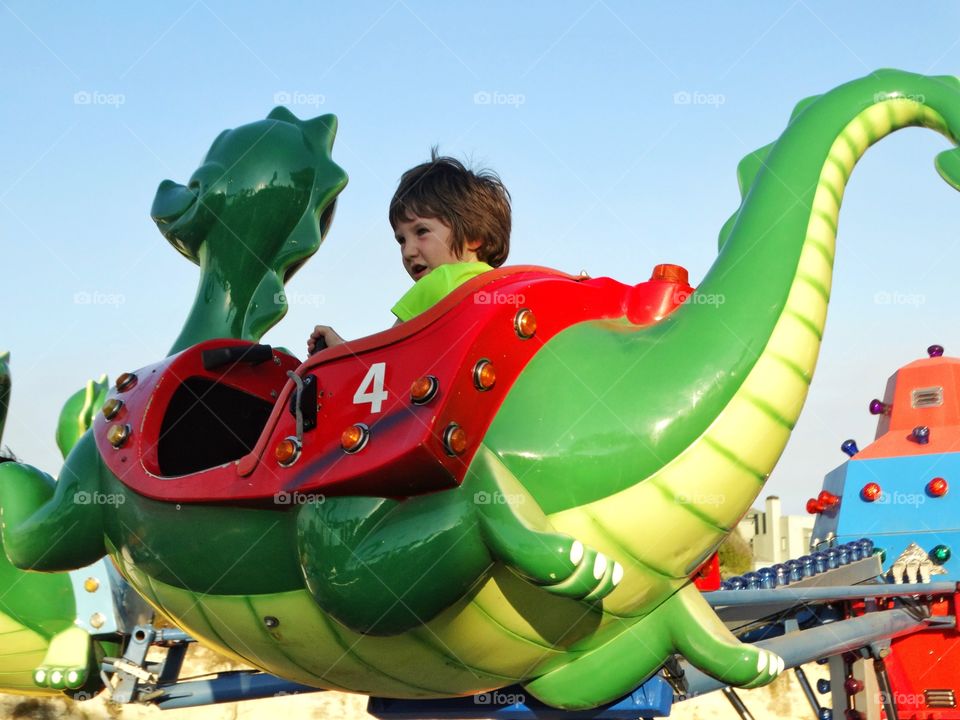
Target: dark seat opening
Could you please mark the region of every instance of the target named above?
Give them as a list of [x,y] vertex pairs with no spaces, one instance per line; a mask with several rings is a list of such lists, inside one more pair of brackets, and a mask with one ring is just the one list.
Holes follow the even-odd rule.
[[189,474],[237,460],[252,450],[263,430],[273,408],[273,404],[242,391],[201,377],[192,377],[183,381],[172,397],[163,420],[158,441],[158,462],[161,475],[174,477]]

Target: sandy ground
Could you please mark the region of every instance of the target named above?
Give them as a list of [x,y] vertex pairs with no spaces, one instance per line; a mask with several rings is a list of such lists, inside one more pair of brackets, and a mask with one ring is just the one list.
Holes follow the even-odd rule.
[[[366,712],[367,697],[330,692],[295,696],[280,697],[182,710],[162,711],[154,707],[116,706],[105,701],[106,694],[85,702],[75,702],[65,699],[37,699],[0,694],[0,718],[23,720],[53,720],[63,718],[70,720],[134,720],[168,718],[172,720],[251,720],[263,718],[296,718],[332,720],[348,720],[371,717]],[[798,719],[810,720],[814,715],[792,671],[788,671],[770,686],[749,691],[737,691],[756,720],[763,718]],[[736,720],[737,715],[728,701],[720,692],[677,703],[672,709],[671,717],[683,720]],[[199,648],[190,663],[184,667],[186,675],[227,669],[228,665],[211,652]],[[810,682],[815,686],[817,679],[827,677],[826,666],[809,665],[804,668]]]

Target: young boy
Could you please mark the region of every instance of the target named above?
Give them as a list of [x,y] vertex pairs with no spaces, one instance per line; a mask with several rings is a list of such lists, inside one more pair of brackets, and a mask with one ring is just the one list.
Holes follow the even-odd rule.
[[[390,203],[389,220],[400,248],[402,264],[416,284],[391,308],[399,324],[427,310],[457,287],[476,275],[502,265],[508,256],[511,225],[510,194],[496,174],[488,170],[471,171],[454,158],[438,156],[434,148],[430,160],[405,172]],[[330,327],[317,325],[306,344],[309,352],[343,343],[343,339]]]

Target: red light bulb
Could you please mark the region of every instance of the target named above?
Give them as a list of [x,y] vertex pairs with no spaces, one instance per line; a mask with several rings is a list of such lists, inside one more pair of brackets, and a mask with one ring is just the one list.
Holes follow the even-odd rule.
[[926,487],[928,494],[934,497],[940,497],[946,494],[948,490],[948,483],[943,477],[936,477],[929,482]]
[[844,690],[849,695],[854,695],[860,692],[864,689],[864,683],[856,678],[848,677],[844,683]]
[[880,486],[874,482],[869,482],[861,489],[861,497],[868,502],[873,502],[880,498],[882,491]]
[[839,496],[833,494],[825,490],[824,490],[819,493],[817,500],[820,505],[825,509],[829,509],[839,504],[840,500]]
[[806,509],[808,513],[813,514],[817,514],[823,512],[824,508],[822,504],[815,498],[812,498],[807,501],[806,505]]

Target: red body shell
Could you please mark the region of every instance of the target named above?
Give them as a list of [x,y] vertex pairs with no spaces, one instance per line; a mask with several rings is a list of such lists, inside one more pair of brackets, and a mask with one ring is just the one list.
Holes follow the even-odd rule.
[[[545,343],[571,325],[588,320],[626,320],[639,326],[657,323],[693,291],[684,280],[653,280],[631,287],[607,278],[574,277],[542,268],[521,266],[492,271],[470,280],[430,310],[390,330],[317,353],[302,364],[290,356],[274,350],[273,362],[205,370],[200,359],[204,349],[246,344],[239,340],[208,340],[136,373],[138,382],[127,390],[110,392],[125,403],[119,413],[109,420],[98,414],[93,428],[101,455],[112,473],[139,495],[170,502],[274,502],[292,493],[402,497],[459,486],[478,446],[515,379]],[[254,446],[245,454],[220,465],[173,477],[163,475],[157,455],[161,429],[173,395],[187,378],[203,378],[270,402],[274,407]],[[286,468],[273,457],[276,445],[296,432],[296,421],[288,406],[296,384],[286,376],[291,369],[303,378],[313,374],[319,387],[317,427],[304,433],[300,458]],[[369,426],[369,440],[362,450],[348,455],[341,447],[341,432],[357,422]],[[439,380],[439,390],[430,402],[416,406],[409,397],[412,383],[427,374]],[[466,430],[467,446],[459,455],[448,454],[442,435],[452,422]],[[473,369],[480,359],[492,362],[497,378],[493,387],[484,391],[475,386]],[[537,332],[530,338],[521,338],[514,325],[518,311],[526,309],[534,313]],[[129,425],[131,434],[119,448],[113,447],[106,433],[114,424]],[[201,432],[191,442],[205,442]]]

